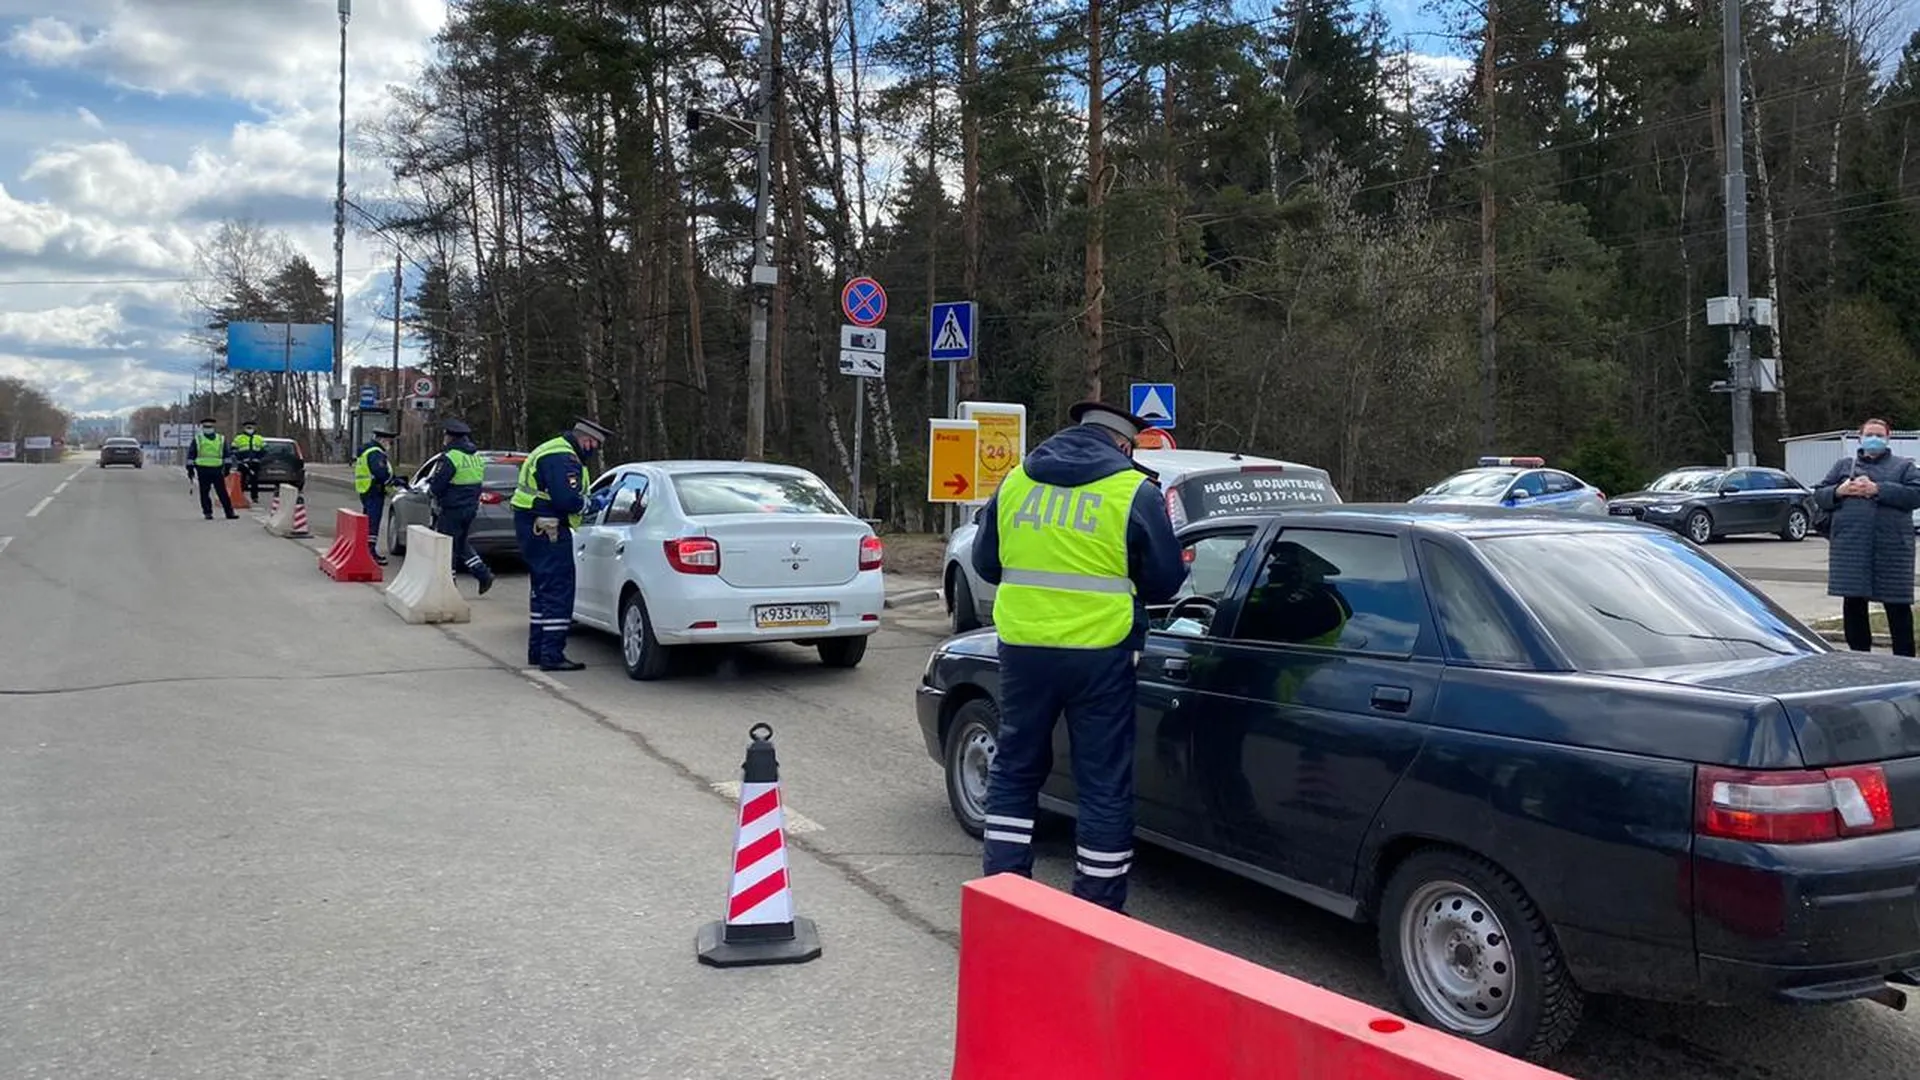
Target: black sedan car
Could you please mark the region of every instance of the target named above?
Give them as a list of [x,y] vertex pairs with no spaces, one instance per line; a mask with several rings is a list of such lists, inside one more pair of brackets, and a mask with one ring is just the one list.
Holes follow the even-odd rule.
[[295,440],[286,438],[264,438],[262,442],[262,455],[259,461],[259,482],[263,493],[284,483],[303,491],[306,477],[303,451]]
[[99,468],[105,468],[111,465],[128,465],[138,469],[142,468],[144,457],[142,448],[138,440],[128,437],[113,437],[105,440],[100,447],[97,463]]
[[1610,515],[1631,517],[1681,533],[1702,545],[1721,537],[1740,534],[1773,534],[1789,541],[1802,541],[1819,523],[1820,516],[1811,491],[1786,472],[1768,468],[1688,467],[1672,471],[1655,480],[1646,490],[1618,496],[1609,503]]
[[[1575,1031],[1586,991],[1683,1002],[1904,1000],[1898,986],[1920,985],[1920,660],[1836,651],[1728,568],[1676,535],[1632,523],[1475,509],[1400,505],[1307,508],[1266,516],[1211,520],[1181,531],[1191,570],[1185,596],[1156,611],[1138,666],[1137,825],[1139,836],[1355,920],[1376,922],[1387,977],[1409,1016],[1512,1055],[1547,1057]],[[978,836],[998,718],[997,638],[988,630],[946,640],[931,657],[917,694],[918,719],[962,827]],[[1041,805],[1071,815],[1076,797],[1063,724]]]

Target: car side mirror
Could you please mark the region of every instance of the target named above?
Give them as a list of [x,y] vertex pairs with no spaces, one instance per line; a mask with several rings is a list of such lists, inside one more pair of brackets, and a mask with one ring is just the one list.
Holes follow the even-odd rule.
[[1735,488],[1731,486],[1721,486],[1717,491],[1717,495],[1721,497],[1727,496],[1736,492]]
[[1526,501],[1532,497],[1530,493],[1524,490],[1516,490],[1509,494],[1509,501],[1517,502]]

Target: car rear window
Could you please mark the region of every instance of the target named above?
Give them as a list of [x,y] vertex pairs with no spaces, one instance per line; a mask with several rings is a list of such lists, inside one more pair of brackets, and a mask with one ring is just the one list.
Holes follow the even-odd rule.
[[483,484],[513,484],[517,483],[520,466],[516,464],[490,464],[485,467]]
[[812,476],[742,471],[682,474],[671,477],[671,482],[682,510],[689,516],[753,513],[841,515],[848,513],[832,492]]
[[1242,468],[1198,472],[1181,477],[1174,485],[1188,522],[1228,514],[1254,513],[1279,507],[1336,503],[1341,501],[1325,471],[1301,467],[1249,466]]
[[1769,600],[1679,538],[1664,533],[1587,533],[1480,538],[1475,544],[1580,670],[1615,671],[1754,659],[1825,651],[1826,647]]
[[282,441],[266,440],[262,446],[262,456],[284,458],[291,460],[298,458],[295,444],[289,441]]
[[107,440],[104,445],[117,448],[135,448],[139,445],[136,440],[129,438],[112,438]]

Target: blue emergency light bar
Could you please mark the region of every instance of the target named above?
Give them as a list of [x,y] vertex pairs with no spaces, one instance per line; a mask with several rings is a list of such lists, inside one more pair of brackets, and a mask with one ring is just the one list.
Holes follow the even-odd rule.
[[1500,466],[1510,467],[1533,468],[1543,467],[1546,463],[1543,458],[1535,456],[1505,457],[1494,456],[1484,456],[1478,459],[1479,465],[1483,467]]

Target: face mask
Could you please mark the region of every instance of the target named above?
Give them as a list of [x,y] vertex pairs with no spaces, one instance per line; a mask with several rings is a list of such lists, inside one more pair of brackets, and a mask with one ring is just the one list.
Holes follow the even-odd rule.
[[254,433],[255,429],[253,426],[248,426],[243,429],[245,433],[250,434]]
[[215,428],[211,427],[203,427],[201,430],[203,435],[212,436],[215,432]]
[[1861,444],[1862,449],[1870,453],[1877,453],[1887,450],[1888,443],[1885,437],[1877,435],[1868,435],[1862,437]]

